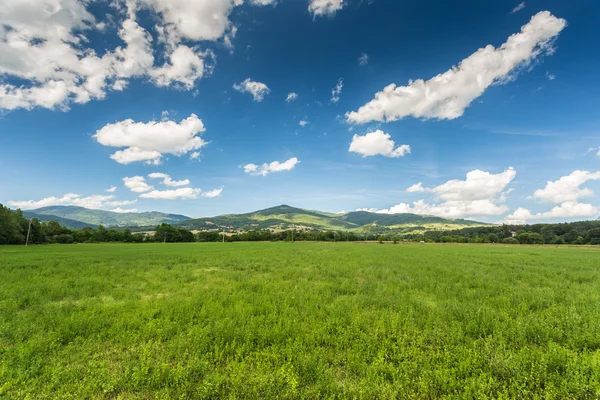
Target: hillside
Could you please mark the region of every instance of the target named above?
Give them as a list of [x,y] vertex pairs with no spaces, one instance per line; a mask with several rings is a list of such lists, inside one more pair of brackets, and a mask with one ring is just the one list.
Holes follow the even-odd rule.
[[47,222],[54,221],[67,228],[72,229],[83,229],[87,227],[96,228],[97,226],[83,222],[70,219],[64,218],[54,215],[49,215],[39,214],[34,212],[28,211],[22,211],[24,216],[29,219],[35,218],[41,222]]
[[55,221],[56,217],[88,224],[92,226],[103,225],[107,227],[121,227],[128,226],[132,227],[145,226],[155,226],[164,223],[172,224],[189,219],[189,217],[173,214],[168,214],[157,212],[127,213],[118,213],[101,210],[90,209],[74,206],[51,206],[28,211],[39,215],[52,216]]
[[450,229],[455,229],[470,226],[480,226],[485,224],[473,221],[447,219],[438,217],[407,214],[386,215],[367,212],[353,212],[345,214],[334,214],[297,208],[286,205],[283,205],[245,214],[232,214],[213,217],[190,219],[176,224],[177,226],[195,230],[216,230],[221,229],[245,231],[270,229],[275,230],[288,229],[293,226],[299,229],[338,230],[373,231],[373,230],[405,232]]

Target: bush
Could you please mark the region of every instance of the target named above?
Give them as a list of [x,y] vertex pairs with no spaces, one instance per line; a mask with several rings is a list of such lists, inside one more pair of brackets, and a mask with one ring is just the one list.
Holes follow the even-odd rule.
[[516,238],[512,237],[508,237],[504,239],[503,239],[501,243],[506,244],[520,244],[520,243]]
[[544,238],[541,234],[537,233],[528,232],[524,232],[517,235],[517,240],[522,244],[544,244],[545,242]]

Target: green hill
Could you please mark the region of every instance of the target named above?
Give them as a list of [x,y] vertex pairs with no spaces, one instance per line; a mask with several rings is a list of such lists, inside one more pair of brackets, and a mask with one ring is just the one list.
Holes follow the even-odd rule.
[[434,230],[457,229],[461,227],[483,225],[483,223],[459,219],[455,220],[431,216],[424,216],[412,214],[400,214],[390,215],[365,212],[353,212],[341,215],[297,208],[286,205],[282,205],[263,210],[244,214],[234,214],[185,220],[175,225],[194,230],[219,230],[223,229],[244,231],[269,229],[276,230],[288,229],[292,227],[299,229],[371,231],[376,230],[382,230],[404,232]]
[[121,227],[128,226],[132,227],[147,226],[155,226],[164,223],[174,224],[189,219],[189,217],[173,214],[168,214],[157,212],[127,213],[118,213],[101,210],[90,209],[74,206],[50,206],[29,211],[36,214],[57,217],[92,225],[92,226],[103,225],[107,227]]
[[65,218],[60,217],[55,215],[51,215],[39,214],[34,212],[28,211],[22,211],[25,218],[32,219],[30,218],[35,218],[42,222],[47,222],[54,221],[67,228],[72,229],[83,229],[87,227],[96,228],[97,226],[83,222]]

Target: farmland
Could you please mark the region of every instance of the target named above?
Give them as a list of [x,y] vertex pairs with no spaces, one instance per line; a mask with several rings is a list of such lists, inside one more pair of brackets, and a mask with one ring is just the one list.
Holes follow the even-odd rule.
[[340,243],[209,243],[0,246],[0,398],[15,399],[94,399],[347,398],[483,399],[487,398],[596,399],[600,394],[600,248],[413,244],[391,245]]

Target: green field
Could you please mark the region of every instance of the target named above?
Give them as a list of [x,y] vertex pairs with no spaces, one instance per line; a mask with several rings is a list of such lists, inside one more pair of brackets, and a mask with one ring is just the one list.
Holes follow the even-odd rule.
[[459,245],[390,245],[339,243],[195,243],[187,244],[0,246],[0,398],[5,399],[272,399],[362,398],[367,399],[597,399],[600,395],[600,251],[590,248]]

